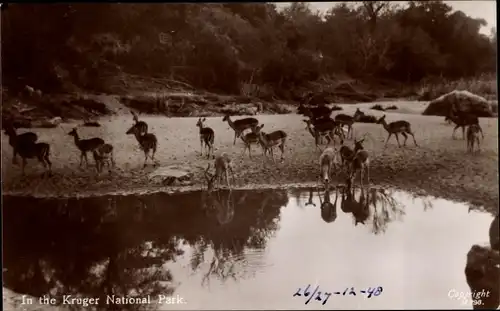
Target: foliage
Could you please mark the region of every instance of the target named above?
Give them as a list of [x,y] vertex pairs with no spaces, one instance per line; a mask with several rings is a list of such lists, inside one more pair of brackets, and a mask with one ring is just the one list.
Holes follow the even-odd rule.
[[45,92],[62,91],[74,91],[82,88],[97,91],[106,91],[104,82],[107,77],[124,73],[148,77],[160,77],[186,83],[195,88],[230,94],[254,93],[259,96],[293,98],[293,90],[324,77],[348,76],[357,79],[385,79],[414,84],[431,75],[453,80],[496,72],[496,31],[489,37],[478,33],[485,20],[472,19],[460,11],[453,12],[450,6],[441,1],[411,1],[405,7],[386,1],[366,1],[361,3],[337,3],[324,15],[311,11],[307,3],[296,2],[281,11],[270,3],[142,4],[83,3],[77,4],[11,4],[2,14],[3,83],[15,94],[27,84]]
[[466,90],[484,97],[488,99],[492,99],[497,97],[497,82],[496,75],[479,75],[481,76],[470,78],[463,78],[453,81],[437,78],[428,77],[422,81],[422,85],[419,91],[420,95],[419,100],[432,100],[437,98],[454,90]]

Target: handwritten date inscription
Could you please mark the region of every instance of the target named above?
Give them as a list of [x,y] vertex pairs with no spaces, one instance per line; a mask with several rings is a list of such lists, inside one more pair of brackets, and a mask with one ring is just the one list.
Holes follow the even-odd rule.
[[320,290],[320,286],[317,286],[313,289],[309,283],[304,289],[300,288],[293,294],[293,297],[304,297],[305,301],[305,304],[307,304],[313,299],[319,303],[322,303],[324,306],[332,295],[348,295],[357,296],[358,294],[367,298],[371,298],[374,296],[378,296],[383,292],[383,287],[370,287],[367,289],[356,291],[354,287],[346,287],[343,292],[338,291],[334,291],[330,292]]

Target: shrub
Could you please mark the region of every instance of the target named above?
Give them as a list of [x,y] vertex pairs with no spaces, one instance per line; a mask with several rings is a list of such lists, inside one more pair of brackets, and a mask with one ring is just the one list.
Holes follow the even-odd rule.
[[333,110],[331,111],[336,111],[343,110],[343,108],[337,105],[334,105],[331,109]]
[[399,108],[397,106],[393,105],[392,106],[386,107],[385,110],[396,110]]
[[437,79],[434,81],[430,81],[422,86],[419,92],[420,93],[419,100],[424,101],[430,101],[448,93],[454,90],[466,90],[472,93],[477,94],[483,97],[490,97],[497,98],[497,81],[496,76],[490,75],[483,75],[479,77],[469,78],[465,78],[453,81],[442,79]]

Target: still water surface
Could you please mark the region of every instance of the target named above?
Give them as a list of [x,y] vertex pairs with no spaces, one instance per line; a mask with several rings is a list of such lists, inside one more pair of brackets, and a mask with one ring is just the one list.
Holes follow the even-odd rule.
[[[62,295],[74,295],[84,297],[100,297],[103,303],[107,294],[119,297],[155,297],[160,294],[182,297],[184,304],[112,305],[100,304],[101,308],[121,310],[145,307],[164,310],[175,309],[315,309],[457,308],[471,309],[471,305],[447,297],[450,290],[469,292],[464,273],[467,252],[473,244],[486,242],[492,217],[488,214],[468,210],[464,205],[433,198],[415,198],[408,193],[374,188],[361,193],[357,189],[353,196],[341,189],[329,193],[331,204],[325,204],[325,193],[303,190],[222,191],[211,195],[201,192],[174,195],[158,194],[143,196],[114,196],[79,199],[39,199],[4,196],[4,286],[18,293],[38,297],[49,295],[62,301]],[[312,292],[319,285],[319,291],[332,293],[325,305],[313,299],[307,306],[304,297],[292,297],[299,287],[303,289],[309,284]],[[383,290],[379,296],[369,298],[359,291],[382,286]],[[357,295],[332,294],[352,287]]]

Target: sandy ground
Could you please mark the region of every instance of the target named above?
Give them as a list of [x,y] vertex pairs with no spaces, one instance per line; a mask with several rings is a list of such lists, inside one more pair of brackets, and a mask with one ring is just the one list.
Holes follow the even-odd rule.
[[[498,182],[497,119],[480,119],[486,138],[481,143],[481,153],[473,155],[466,153],[465,141],[461,139],[461,132],[457,131],[457,140],[451,138],[453,126],[446,124],[443,117],[431,117],[419,115],[426,105],[418,102],[389,102],[398,106],[398,111],[385,112],[387,121],[406,120],[411,123],[419,146],[415,147],[409,138],[407,148],[399,148],[393,136],[386,149],[382,148],[387,134],[381,125],[355,123],[355,136],[367,135],[365,147],[371,154],[370,183],[381,185],[388,184],[399,188],[460,201],[465,201],[477,206],[483,206],[490,211],[496,210],[498,202]],[[125,191],[183,190],[179,188],[167,188],[148,179],[148,174],[154,170],[153,165],[142,170],[143,156],[134,137],[125,133],[132,122],[129,114],[102,120],[100,128],[79,128],[80,137],[85,138],[97,136],[114,145],[117,167],[111,176],[106,172],[97,177],[90,153],[88,158],[92,166],[87,169],[78,169],[79,154],[72,138],[65,134],[72,129],[73,124],[62,124],[60,128],[34,130],[39,136],[39,141],[50,142],[54,176],[41,179],[43,168],[34,160],[30,161],[27,168],[27,178],[21,178],[20,165],[11,165],[12,151],[5,136],[2,132],[2,164],[3,188],[5,194],[28,194],[40,196],[57,196],[91,194]],[[258,115],[257,117],[267,131],[282,129],[288,134],[284,162],[273,164],[270,159],[266,160],[262,157],[260,148],[253,147],[253,158],[249,160],[248,153],[242,158],[243,143],[239,139],[233,147],[233,132],[221,117],[207,118],[206,124],[215,130],[215,154],[226,152],[234,159],[236,170],[236,183],[238,187],[256,187],[265,185],[282,186],[286,184],[315,182],[318,175],[318,159],[320,152],[315,149],[313,138],[305,129],[302,115]],[[143,116],[142,120],[148,122],[150,131],[158,136],[159,144],[156,157],[160,166],[179,165],[193,172],[195,188],[202,186],[204,168],[212,161],[200,156],[200,142],[195,118],[173,118]],[[344,111],[334,113],[353,113],[357,107],[370,114],[381,116],[384,112],[368,110],[373,104],[343,105]]]

